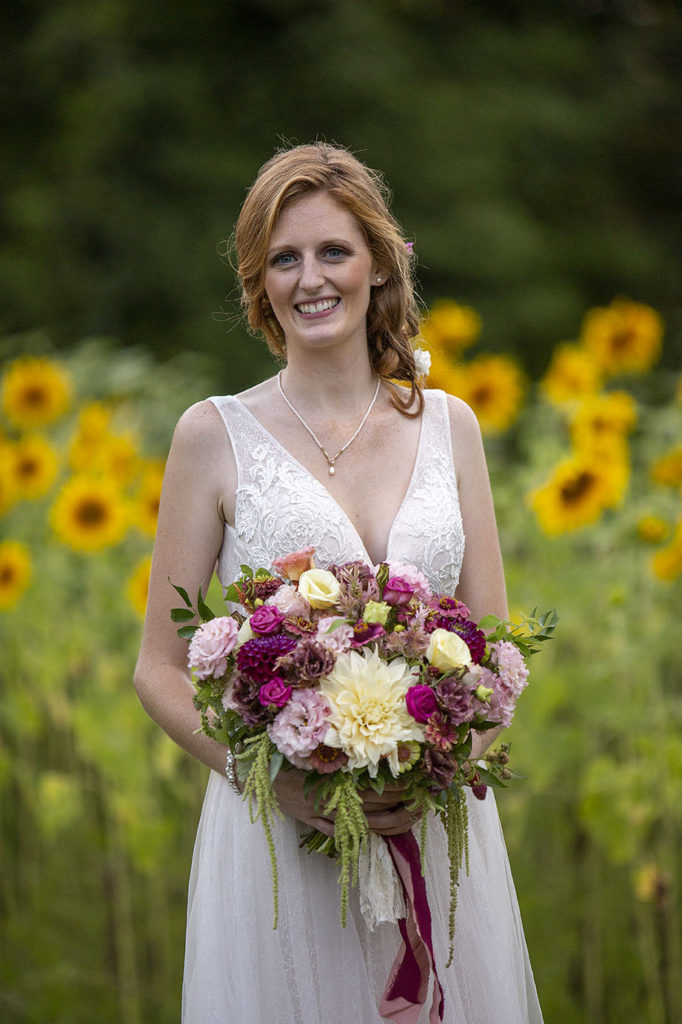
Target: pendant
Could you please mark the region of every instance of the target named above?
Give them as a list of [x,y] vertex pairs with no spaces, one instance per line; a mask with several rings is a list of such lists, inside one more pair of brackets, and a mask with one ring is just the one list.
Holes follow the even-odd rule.
[[329,469],[329,475],[331,476],[335,475],[336,471],[334,466],[330,464]]

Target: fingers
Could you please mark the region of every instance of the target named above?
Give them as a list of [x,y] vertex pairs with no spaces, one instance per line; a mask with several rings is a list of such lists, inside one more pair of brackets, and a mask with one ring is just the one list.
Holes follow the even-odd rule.
[[419,818],[418,814],[408,810],[404,804],[399,807],[366,815],[370,830],[382,835],[395,835],[402,834],[410,830]]

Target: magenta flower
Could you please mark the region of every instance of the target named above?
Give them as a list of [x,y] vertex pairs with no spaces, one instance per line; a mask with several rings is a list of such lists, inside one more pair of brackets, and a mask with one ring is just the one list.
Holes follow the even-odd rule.
[[261,686],[258,693],[258,699],[261,704],[267,707],[274,706],[280,708],[286,704],[292,695],[292,687],[288,685],[280,676],[274,676],[271,680]]
[[378,623],[369,624],[360,619],[353,626],[353,638],[350,645],[354,648],[358,648],[376,639],[385,633],[384,627]]
[[311,689],[303,689],[294,691],[289,701],[267,728],[268,735],[277,748],[294,766],[305,769],[309,767],[308,757],[325,740],[329,727],[328,720],[331,710],[329,703],[319,692]]
[[431,687],[421,684],[410,687],[406,692],[405,699],[408,711],[416,721],[423,723],[428,722],[431,716],[438,711],[438,703],[435,692]]
[[431,598],[432,592],[428,581],[422,572],[420,572],[414,565],[392,562],[389,565],[390,577],[398,577],[411,586],[414,594],[422,601],[426,601]]
[[415,593],[415,587],[403,578],[398,576],[391,576],[388,580],[384,589],[383,596],[383,600],[388,604],[397,607],[405,607],[411,600]]
[[238,630],[237,622],[230,616],[216,617],[198,627],[189,645],[188,658],[189,667],[193,669],[198,679],[204,680],[211,676],[219,678],[226,672],[228,657],[236,645]]
[[250,626],[253,632],[259,635],[270,635],[280,632],[284,616],[280,610],[274,605],[268,605],[264,604],[257,608],[252,615],[249,621]]
[[430,607],[440,614],[445,616],[465,619],[470,616],[470,610],[466,605],[455,598],[444,595],[436,595],[429,603]]

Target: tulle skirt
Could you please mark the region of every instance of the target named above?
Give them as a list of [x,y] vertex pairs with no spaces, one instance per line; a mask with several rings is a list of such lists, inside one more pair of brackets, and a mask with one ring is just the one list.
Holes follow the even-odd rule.
[[[196,840],[190,880],[183,999],[182,1024],[382,1024],[377,1008],[401,939],[396,925],[382,924],[370,932],[360,912],[356,889],[351,892],[347,926],[340,928],[337,867],[333,860],[298,850],[299,823],[289,818],[275,825],[275,838],[279,876],[279,924],[273,931],[272,885],[268,850],[260,823],[251,824],[248,809],[219,774],[211,772]],[[467,792],[470,824],[470,872],[460,874],[454,962],[446,971],[449,880],[444,830],[438,821],[430,823],[427,845],[427,888],[432,916],[434,949],[445,1000],[444,1024],[541,1024],[542,1020],[493,792],[481,802]],[[420,1024],[428,1022],[428,1006],[420,1015]]]

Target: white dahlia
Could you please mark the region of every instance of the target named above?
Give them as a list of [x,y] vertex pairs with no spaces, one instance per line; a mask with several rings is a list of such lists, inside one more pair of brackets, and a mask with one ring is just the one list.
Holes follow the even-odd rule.
[[417,681],[418,673],[410,668],[404,658],[399,657],[388,663],[381,659],[374,648],[363,647],[361,651],[349,651],[338,656],[333,671],[320,682],[320,693],[326,697],[332,708],[325,744],[342,750],[349,758],[348,769],[367,767],[371,777],[376,777],[381,757],[386,758],[393,776],[397,777],[400,772],[398,745],[411,740],[422,741],[424,737],[423,725],[415,721],[406,709],[405,696],[409,687]]

